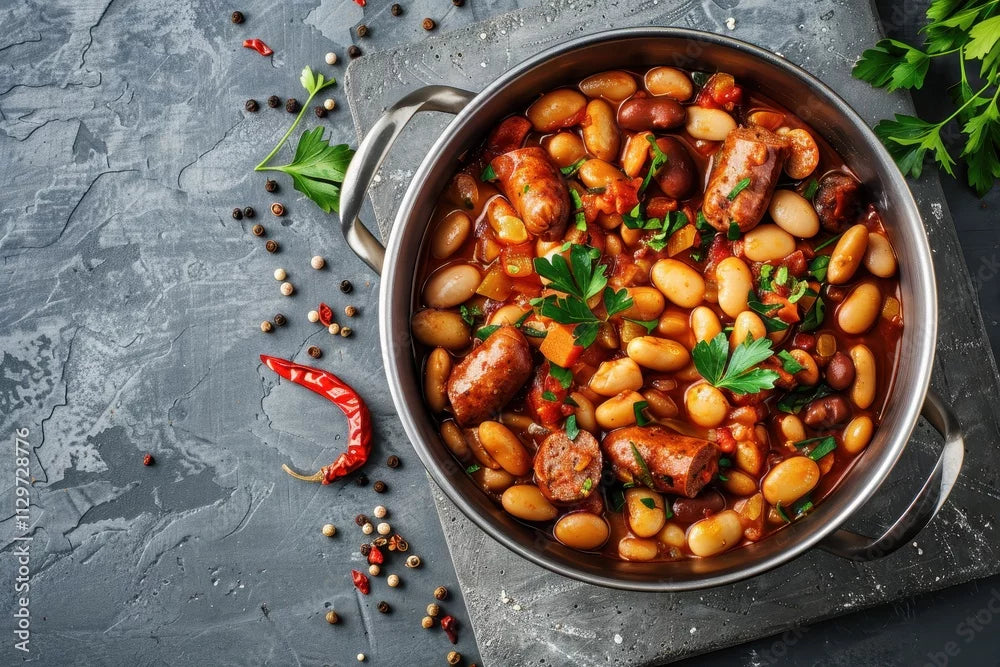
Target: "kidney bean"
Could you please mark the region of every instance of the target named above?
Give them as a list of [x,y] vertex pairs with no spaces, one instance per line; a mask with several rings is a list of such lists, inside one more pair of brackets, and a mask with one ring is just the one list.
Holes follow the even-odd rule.
[[683,125],[686,119],[686,114],[683,107],[672,99],[662,97],[658,98],[644,98],[632,99],[622,104],[618,112],[618,123],[621,128],[633,131],[672,129]]
[[820,427],[829,427],[843,422],[851,416],[851,409],[846,399],[839,395],[833,395],[814,400],[808,404],[804,412],[803,421],[808,425],[815,428]]
[[792,340],[792,347],[794,348],[803,350],[807,352],[811,352],[815,349],[816,343],[816,338],[813,334],[801,333],[796,333]]
[[722,511],[725,507],[725,499],[719,491],[710,488],[695,498],[678,498],[674,500],[672,507],[675,519],[682,523],[692,523]]
[[657,183],[666,195],[674,199],[683,200],[690,194],[698,175],[696,168],[688,152],[681,142],[671,137],[661,137],[656,142],[659,147],[669,158],[667,164],[656,176]]

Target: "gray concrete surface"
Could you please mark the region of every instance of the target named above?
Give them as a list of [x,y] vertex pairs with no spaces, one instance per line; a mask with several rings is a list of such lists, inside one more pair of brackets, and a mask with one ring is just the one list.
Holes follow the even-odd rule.
[[[252,168],[285,130],[292,117],[278,110],[242,111],[245,98],[304,97],[296,79],[304,63],[341,78],[344,64],[326,68],[321,56],[357,40],[367,52],[425,39],[419,19],[432,16],[442,34],[531,2],[472,0],[461,10],[441,0],[406,2],[404,17],[391,17],[387,0],[371,0],[364,11],[349,0],[220,3],[87,0],[53,3],[7,0],[0,22],[0,285],[6,298],[0,304],[0,431],[13,451],[16,428],[30,429],[31,512],[26,531],[15,523],[13,456],[5,457],[0,529],[0,657],[5,664],[353,664],[360,650],[375,664],[439,664],[450,647],[439,630],[423,632],[418,621],[435,585],[446,583],[455,596],[443,605],[465,623],[459,650],[473,661],[478,657],[425,477],[410,452],[384,387],[372,309],[377,283],[341,243],[334,216],[325,216],[281,179],[282,193],[269,196]],[[808,639],[779,644],[800,663],[837,662],[841,650],[856,664],[914,664],[956,637],[955,623],[990,600],[988,585],[957,589],[855,618],[809,626]],[[279,470],[283,461],[308,470],[332,460],[342,447],[343,418],[317,396],[278,380],[255,360],[262,351],[309,362],[304,349],[315,343],[326,351],[319,362],[362,390],[378,423],[371,479],[385,478],[391,489],[383,497],[349,483],[323,487],[296,483]],[[393,566],[405,580],[396,591],[377,581],[369,598],[361,598],[349,587],[348,570],[361,564],[353,517],[381,502],[390,508],[390,519],[427,563],[420,571]],[[15,535],[31,537],[30,654],[14,649]],[[339,309],[351,302],[362,307],[352,340],[332,339],[304,319],[320,298]],[[252,205],[283,251],[273,257],[228,211],[235,205]],[[995,257],[997,234],[969,208],[976,258]],[[775,639],[733,649],[713,659],[761,664]],[[354,131],[343,109],[322,122],[336,141],[353,141]],[[299,291],[293,298],[280,297],[271,272],[285,266]],[[257,331],[258,322],[280,310],[291,323],[268,337]],[[277,52],[268,60],[238,46],[251,35],[265,39]],[[985,632],[962,655],[986,660],[994,633]],[[273,199],[284,202],[290,214],[279,222],[264,211]],[[326,255],[331,268],[315,274],[307,261],[315,252]],[[329,605],[341,612],[342,624],[331,629],[322,618]],[[351,28],[362,20],[372,27],[371,38],[356,40]],[[341,529],[332,541],[320,536],[319,526],[330,520]],[[392,451],[403,457],[403,467],[390,472],[382,463]],[[248,15],[243,26],[230,25],[227,14],[238,7]],[[349,298],[335,288],[346,277],[357,287]],[[380,598],[394,605],[389,617],[373,611]],[[155,467],[141,466],[146,451],[157,457]],[[482,604],[493,604],[494,591],[482,590]],[[738,3],[718,2],[720,16]],[[346,99],[338,87],[332,95],[343,108]],[[603,591],[594,604],[613,606]]]

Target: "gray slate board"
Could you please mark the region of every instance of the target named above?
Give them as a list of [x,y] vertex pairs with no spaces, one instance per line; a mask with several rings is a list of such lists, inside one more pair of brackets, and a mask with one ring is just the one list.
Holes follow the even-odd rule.
[[[696,593],[659,595],[606,591],[557,576],[513,556],[474,526],[435,488],[435,497],[484,658],[489,665],[518,664],[527,656],[553,664],[655,664],[803,626],[816,620],[997,573],[1000,552],[997,456],[1000,432],[993,400],[998,396],[996,367],[987,343],[971,284],[936,175],[927,173],[911,186],[921,209],[934,254],[942,310],[933,386],[954,404],[965,430],[968,446],[964,472],[948,504],[916,542],[881,561],[859,566],[816,551],[772,572],[734,586]],[[878,21],[869,3],[822,0],[807,7],[756,0],[741,3],[683,2],[612,3],[554,0],[536,8],[525,8],[427,42],[369,55],[348,68],[347,91],[359,136],[375,121],[381,110],[409,91],[431,82],[477,90],[526,56],[563,40],[609,27],[641,25],[681,25],[726,33],[774,50],[823,78],[871,122],[892,113],[912,111],[908,97],[883,95],[850,78],[848,70],[862,50],[879,38]],[[426,147],[447,123],[447,117],[430,115],[419,117],[404,133],[370,192],[378,226],[385,237],[398,202]],[[849,525],[873,534],[904,506],[937,451],[936,436],[921,426],[906,454],[869,509]],[[736,20],[732,31],[725,26],[730,16]]]

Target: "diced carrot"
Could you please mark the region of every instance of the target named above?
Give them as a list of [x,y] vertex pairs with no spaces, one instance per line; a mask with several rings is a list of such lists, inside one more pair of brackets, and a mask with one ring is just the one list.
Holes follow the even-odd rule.
[[543,355],[552,363],[564,368],[572,366],[579,358],[585,349],[575,344],[571,326],[560,324],[553,324],[548,328],[548,332],[539,349]]

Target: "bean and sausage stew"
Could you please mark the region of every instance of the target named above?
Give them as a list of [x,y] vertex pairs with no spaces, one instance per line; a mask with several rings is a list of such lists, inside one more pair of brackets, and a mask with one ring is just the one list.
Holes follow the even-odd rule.
[[426,405],[439,419],[442,440],[467,473],[511,515],[575,549],[637,562],[709,556],[764,538],[790,522],[801,521],[846,473],[873,437],[892,379],[902,328],[897,262],[878,212],[837,154],[794,115],[727,75],[657,67],[645,72],[609,71],[540,95],[523,113],[506,117],[462,164],[439,199],[424,255],[412,331],[424,369]]

